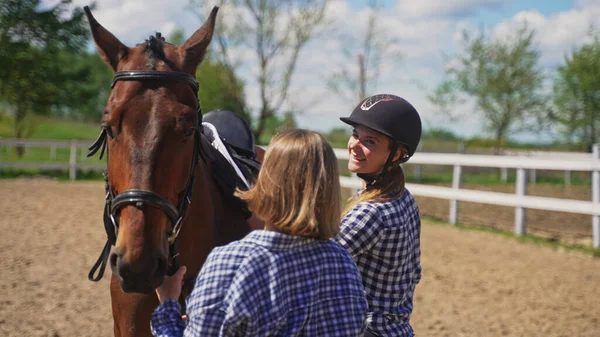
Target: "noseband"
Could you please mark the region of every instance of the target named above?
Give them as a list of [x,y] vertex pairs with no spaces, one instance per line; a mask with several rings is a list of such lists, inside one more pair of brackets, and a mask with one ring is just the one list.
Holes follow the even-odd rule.
[[[107,241],[98,259],[88,274],[88,279],[95,282],[99,281],[103,276],[110,252],[111,246],[115,246],[119,225],[119,212],[123,207],[134,206],[140,209],[145,206],[161,209],[167,216],[172,224],[172,230],[168,237],[169,247],[169,253],[171,257],[171,263],[168,269],[168,274],[172,275],[179,267],[179,262],[176,244],[176,239],[179,233],[189,205],[191,201],[191,194],[193,189],[195,168],[199,158],[199,152],[202,115],[199,101],[197,112],[199,121],[199,125],[194,134],[194,147],[190,171],[185,188],[179,198],[178,207],[173,206],[167,199],[154,192],[134,189],[127,190],[115,195],[112,190],[107,171],[104,172],[106,199],[103,218],[107,237]],[[137,71],[122,71],[115,73],[111,86],[112,89],[118,81],[149,81],[164,80],[187,81],[196,96],[200,85],[192,75],[183,72]],[[99,136],[89,148],[88,157],[92,156],[100,150],[100,160],[106,150],[108,166],[107,129],[103,127]],[[94,277],[97,270],[98,274]]]

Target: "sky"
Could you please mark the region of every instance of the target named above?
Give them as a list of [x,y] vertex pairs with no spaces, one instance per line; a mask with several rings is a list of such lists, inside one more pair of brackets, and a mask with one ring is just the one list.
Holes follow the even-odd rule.
[[[451,120],[441,114],[426,98],[443,78],[447,62],[460,52],[462,31],[473,32],[483,29],[498,39],[504,39],[525,22],[536,31],[536,45],[541,53],[540,64],[550,77],[571,50],[585,43],[591,25],[600,26],[600,0],[380,0],[385,8],[377,15],[377,23],[385,39],[395,39],[393,49],[401,55],[384,58],[377,84],[372,93],[389,93],[404,97],[416,107],[422,117],[424,129],[446,128],[463,137],[486,136],[482,121],[469,103],[456,108],[463,118]],[[358,102],[340,97],[327,88],[327,78],[342,67],[355,64],[355,60],[344,56],[343,49],[350,47],[347,37],[361,38],[366,29],[368,8],[363,0],[331,0],[327,15],[332,23],[331,31],[310,42],[301,52],[286,109],[301,110],[296,118],[300,127],[321,131],[345,126],[338,117],[348,116]],[[96,0],[97,6],[93,13],[97,20],[124,43],[131,46],[144,41],[148,36],[159,30],[166,37],[176,29],[183,29],[186,38],[202,25],[197,9],[187,0]],[[255,111],[259,105],[259,93],[256,78],[256,62],[247,51],[239,50],[239,59],[244,61],[237,74],[246,82],[245,93],[247,102]],[[512,133],[511,138],[526,141],[549,141],[552,133]],[[222,8],[219,13],[221,20],[227,20],[229,8]],[[84,6],[91,2],[83,0],[73,0],[73,6]]]

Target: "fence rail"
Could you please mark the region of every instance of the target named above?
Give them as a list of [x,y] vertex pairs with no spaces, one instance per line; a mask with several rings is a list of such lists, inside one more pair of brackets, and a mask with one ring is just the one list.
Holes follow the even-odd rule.
[[[533,156],[479,155],[436,153],[416,153],[411,159],[409,163],[413,165],[444,165],[453,167],[453,174],[452,187],[444,187],[419,184],[405,184],[411,193],[418,196],[446,199],[450,201],[449,218],[451,224],[456,224],[458,219],[459,201],[463,201],[504,206],[515,207],[515,216],[514,231],[518,236],[527,234],[526,213],[527,208],[591,215],[592,219],[592,243],[594,248],[600,248],[600,144],[593,147],[593,154],[566,154],[562,157],[555,152],[549,157],[543,157],[539,152]],[[527,171],[550,170],[581,171],[592,172],[592,201],[585,201],[545,197],[527,196]],[[515,194],[461,189],[462,167],[486,167],[506,169],[517,169]],[[357,189],[362,188],[362,182],[359,178],[339,177],[342,187]],[[344,149],[335,149],[338,159],[349,160],[348,151]]]
[[[561,154],[556,152],[544,157],[542,152],[537,152],[533,155],[480,155],[433,153],[418,153],[410,160],[409,165],[444,165],[453,167],[453,178],[452,187],[444,187],[419,184],[406,184],[413,195],[450,200],[449,220],[451,224],[456,224],[458,219],[458,206],[460,201],[515,207],[514,233],[518,235],[527,234],[526,213],[527,208],[583,214],[592,216],[593,248],[600,248],[600,145],[595,145],[593,154],[574,153]],[[556,198],[527,196],[527,171],[534,172],[537,170],[580,171],[592,172],[592,201],[585,201]],[[105,170],[105,164],[80,163],[77,159],[77,151],[87,147],[90,141],[54,141],[0,139],[0,149],[4,146],[18,146],[31,147],[70,148],[69,163],[49,163],[9,162],[0,160],[0,168],[16,168],[62,170],[69,170],[69,175],[72,180],[76,179],[77,170]],[[516,190],[514,194],[461,189],[462,167],[481,167],[507,169],[516,169]],[[341,186],[356,189],[362,188],[362,181],[354,177],[340,177]],[[348,152],[344,149],[334,149],[338,159],[349,160]]]
[[[64,140],[42,140],[12,139],[0,138],[0,168],[23,169],[58,170],[68,170],[70,179],[75,181],[78,170],[104,170],[107,164],[89,163],[83,163],[80,161],[85,158],[85,154],[92,141]],[[23,147],[26,149],[35,147],[50,148],[50,155],[51,159],[56,159],[56,150],[60,148],[69,148],[69,162],[38,162],[6,161],[1,158],[2,151],[2,147]],[[81,151],[81,160],[77,160],[77,151]]]

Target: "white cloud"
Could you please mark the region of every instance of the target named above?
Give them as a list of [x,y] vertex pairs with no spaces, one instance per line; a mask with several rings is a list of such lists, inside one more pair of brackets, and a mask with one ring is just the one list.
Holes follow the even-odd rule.
[[[142,42],[156,32],[161,32],[166,38],[178,28],[183,29],[187,37],[202,25],[197,14],[189,4],[189,0],[170,0],[168,4],[162,0],[129,0],[125,1],[115,0],[100,0],[92,13],[101,25],[110,31],[126,45],[131,46]],[[73,0],[73,6],[82,7],[89,4],[90,0]]]
[[573,48],[579,46],[585,41],[591,26],[600,26],[600,1],[583,0],[578,2],[578,6],[576,8],[546,16],[535,10],[522,11],[516,14],[510,19],[500,23],[493,28],[493,34],[498,38],[505,38],[517,29],[525,24],[536,30],[536,39],[542,52],[541,59],[542,64],[549,67],[554,67],[563,60],[563,56]]
[[[384,32],[398,40],[395,47],[402,55],[401,61],[384,63],[377,91],[393,93],[407,98],[422,114],[425,127],[442,126],[451,128],[457,132],[469,131],[469,136],[481,132],[481,122],[474,118],[469,118],[468,125],[451,123],[437,115],[433,106],[427,101],[426,96],[442,78],[444,70],[443,54],[453,55],[458,51],[462,30],[475,31],[480,23],[475,14],[484,11],[505,11],[512,4],[510,0],[398,0],[395,5],[379,14],[377,22]],[[354,65],[357,59],[346,59],[342,52],[351,38],[357,39],[365,33],[369,9],[355,10],[347,0],[333,0],[326,16],[332,21],[334,30],[309,43],[301,53],[293,83],[289,104],[284,109],[300,109],[306,112],[298,116],[300,126],[325,131],[333,127],[341,127],[338,117],[348,115],[357,102],[344,101],[328,91],[325,79],[343,64]],[[166,37],[177,28],[182,28],[187,37],[202,25],[201,19],[188,0],[172,0],[167,3],[163,0],[98,0],[98,5],[93,14],[101,24],[112,32],[122,41],[130,46],[142,42],[158,30]],[[535,10],[522,11],[491,27],[492,33],[498,37],[504,37],[526,21],[537,33],[537,39],[542,55],[542,63],[550,69],[562,61],[564,54],[584,41],[590,25],[595,24],[600,26],[600,0],[575,0],[574,7],[566,11],[545,15]],[[245,81],[246,98],[250,106],[256,109],[259,105],[259,88],[255,78],[257,63],[249,46],[244,45],[232,50],[235,58],[245,65],[239,68],[239,75]],[[229,6],[219,9],[219,24],[230,25],[236,16],[236,7]],[[73,0],[75,6],[89,5],[89,0]],[[462,107],[467,112],[471,107]],[[57,0],[45,0],[49,3]]]
[[497,9],[509,4],[513,1],[510,0],[398,0],[396,7],[398,15],[402,17],[410,17],[419,19],[435,17],[452,17],[456,18],[469,16],[481,9]]

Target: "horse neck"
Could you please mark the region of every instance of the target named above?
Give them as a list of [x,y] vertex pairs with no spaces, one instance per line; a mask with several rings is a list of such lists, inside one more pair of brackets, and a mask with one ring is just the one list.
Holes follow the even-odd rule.
[[210,159],[199,161],[195,171],[196,176],[193,189],[191,201],[182,229],[178,238],[178,247],[182,264],[187,266],[189,274],[197,272],[212,249],[218,245],[223,245],[235,240],[240,239],[249,232],[249,227],[241,211],[229,202],[230,198],[223,195],[213,179],[213,173]]

